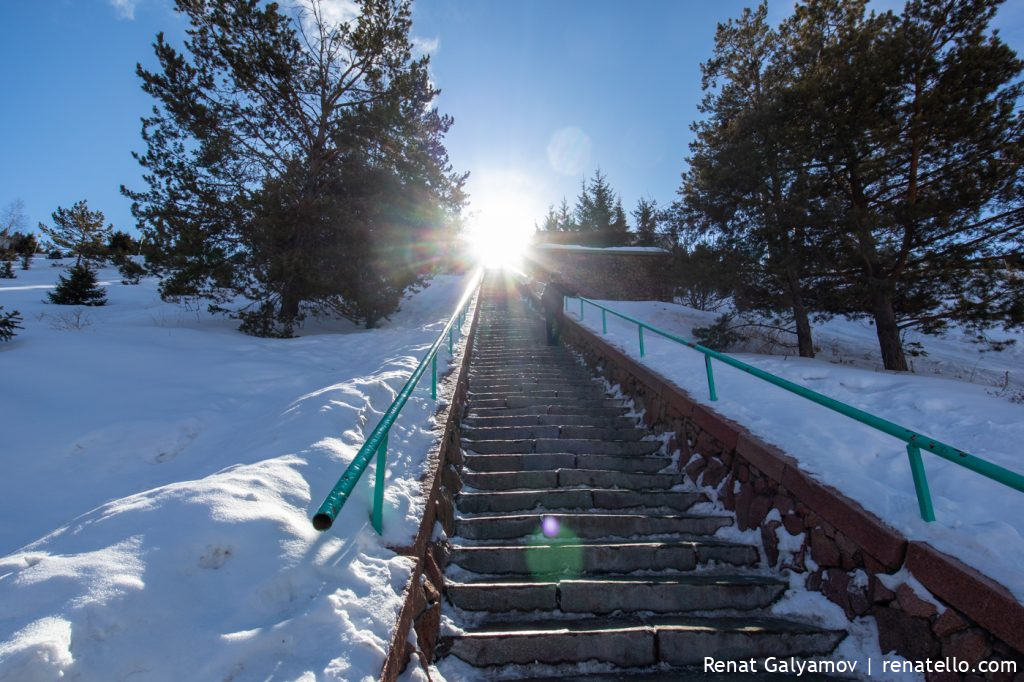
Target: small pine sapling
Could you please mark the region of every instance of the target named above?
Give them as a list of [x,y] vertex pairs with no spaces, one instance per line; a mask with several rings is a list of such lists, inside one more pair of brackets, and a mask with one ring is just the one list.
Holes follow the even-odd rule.
[[136,285],[140,283],[141,276],[145,274],[145,268],[141,265],[129,257],[123,256],[118,265],[118,270],[122,278],[122,284],[131,285]]
[[17,277],[13,269],[12,261],[8,260],[4,260],[0,266],[0,279],[13,279]]
[[101,306],[106,304],[107,300],[103,290],[99,287],[95,273],[83,263],[79,263],[70,268],[68,277],[61,275],[54,291],[48,294],[49,302],[60,305],[74,305]]
[[19,324],[22,320],[19,311],[15,310],[9,313],[4,313],[2,305],[0,308],[0,342],[10,342],[18,330],[24,328]]
[[32,260],[32,255],[27,253],[21,255],[21,269],[26,271],[30,269]]

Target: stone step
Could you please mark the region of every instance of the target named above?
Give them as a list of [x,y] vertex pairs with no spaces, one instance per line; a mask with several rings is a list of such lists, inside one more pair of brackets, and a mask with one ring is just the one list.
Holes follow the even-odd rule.
[[579,415],[521,415],[519,416],[471,417],[464,418],[462,423],[465,428],[504,427],[513,427],[534,425],[585,426],[619,429],[636,428],[637,419],[629,417],[594,417]]
[[509,380],[524,379],[532,379],[539,376],[549,376],[553,379],[565,378],[581,381],[593,377],[582,368],[577,365],[570,366],[566,365],[561,366],[535,365],[508,365],[500,367],[485,367],[479,368],[471,365],[469,372],[469,377],[496,379],[504,378]]
[[623,416],[629,412],[629,407],[581,407],[577,405],[540,405],[525,407],[511,407],[477,408],[471,402],[468,413],[469,417],[516,416],[531,415],[575,415],[597,417],[618,417]]
[[559,438],[561,427],[557,425],[540,425],[534,424],[521,426],[481,427],[474,427],[464,428],[462,432],[462,438],[471,441],[485,441],[548,438]]
[[542,521],[554,524],[555,537],[586,538],[626,538],[665,534],[712,535],[719,529],[733,524],[733,517],[726,516],[674,514],[606,513],[582,513],[559,512],[548,514],[495,514],[456,518],[456,535],[462,538],[477,540],[506,540],[533,536],[544,537],[542,530]]
[[563,372],[551,370],[534,369],[525,372],[519,369],[515,370],[501,370],[492,372],[480,373],[471,372],[468,376],[470,386],[474,387],[482,383],[513,383],[518,382],[555,384],[566,387],[585,382],[586,376],[573,372]]
[[559,437],[510,440],[470,440],[463,437],[462,446],[467,450],[482,454],[553,453],[577,453],[621,455],[650,455],[661,449],[662,443],[658,441],[609,441],[594,439],[579,439]]
[[565,487],[577,487],[635,489],[667,489],[683,482],[683,478],[681,473],[637,473],[609,470],[567,469],[552,470],[489,472],[463,471],[461,475],[465,484],[479,490],[546,489]]
[[757,549],[752,546],[708,539],[690,539],[678,541],[555,542],[473,546],[455,544],[448,561],[468,571],[488,575],[571,576],[629,573],[637,571],[689,571],[710,562],[734,566],[754,566],[759,560]]
[[[595,407],[615,406],[623,404],[623,400],[618,398],[605,398],[605,392],[598,389],[579,390],[567,389],[562,389],[551,391],[532,391],[516,394],[488,392],[487,394],[482,393],[470,393],[470,403],[475,407],[517,407],[546,404],[551,405],[565,405],[577,403],[584,406]],[[552,395],[543,395],[550,392]]]
[[517,511],[536,509],[552,510],[563,509],[591,509],[610,510],[642,507],[669,508],[684,512],[695,504],[708,500],[702,493],[658,490],[611,490],[596,488],[577,489],[519,490],[480,493],[468,492],[460,493],[456,499],[457,510],[463,514]]
[[[672,463],[671,457],[578,453],[518,453],[496,454],[475,454],[470,450],[466,457],[466,473],[475,472],[509,472],[572,469],[600,470],[604,471],[634,473],[659,473]],[[670,470],[665,473],[677,473]]]
[[518,370],[504,370],[482,373],[471,372],[468,376],[470,386],[474,387],[483,383],[540,383],[560,385],[566,387],[586,382],[586,376],[573,372],[562,372],[551,370],[534,369],[526,372]]
[[518,363],[523,364],[546,363],[554,363],[579,366],[575,359],[563,352],[548,352],[540,349],[485,350],[475,349],[471,362],[477,366],[499,363]]
[[789,583],[775,578],[743,575],[675,575],[667,576],[632,577],[612,576],[601,579],[564,578],[555,580],[524,581],[507,579],[499,580],[488,579],[465,583],[451,582],[446,587],[446,593],[452,604],[464,610],[497,612],[542,610],[575,613],[609,614],[617,611],[628,612],[680,613],[696,611],[751,610],[769,607],[786,589]]
[[546,381],[531,379],[532,380],[511,382],[502,380],[495,381],[473,380],[469,385],[471,393],[500,393],[515,394],[535,390],[568,390],[579,389],[586,390],[595,388],[606,394],[604,383],[591,380],[576,380]]
[[485,426],[464,428],[462,434],[463,438],[476,441],[514,440],[545,438],[556,438],[602,440],[610,442],[632,442],[639,441],[650,433],[648,429],[633,428],[621,429],[591,426],[555,425],[544,426],[540,425],[525,425],[523,426],[511,426],[489,427]]
[[507,370],[531,371],[535,370],[562,371],[575,373],[584,371],[574,360],[558,360],[552,359],[540,360],[524,358],[509,358],[504,360],[472,361],[472,371],[477,372],[488,370],[496,371]]
[[663,663],[674,665],[699,665],[707,655],[720,660],[748,660],[768,657],[801,657],[822,656],[831,653],[845,636],[845,632],[829,630],[777,618],[744,617],[661,616],[642,619],[607,619],[601,618],[501,623],[470,629],[457,636],[442,638],[441,649],[474,666],[542,663],[552,665],[593,661],[624,667],[641,668]]
[[594,386],[587,388],[559,388],[537,389],[525,389],[518,391],[509,391],[475,390],[471,388],[469,400],[474,401],[498,400],[510,398],[568,398],[580,400],[596,400],[605,399],[606,393],[603,389]]

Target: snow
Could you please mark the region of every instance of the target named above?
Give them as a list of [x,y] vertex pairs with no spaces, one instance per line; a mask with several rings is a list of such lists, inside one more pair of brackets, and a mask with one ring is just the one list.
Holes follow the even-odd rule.
[[[1006,586],[1019,599],[1024,600],[1024,494],[924,451],[923,455],[937,518],[930,525],[920,518],[904,443],[721,363],[714,363],[718,402],[710,403],[703,359],[700,353],[650,333],[645,333],[645,358],[639,359],[636,326],[609,314],[607,340],[713,408],[788,452],[815,478],[842,491],[911,539],[927,541],[937,549],[958,558]],[[815,359],[748,353],[731,354],[744,362],[967,451],[1016,472],[1024,472],[1024,465],[1017,444],[1024,441],[1024,405],[1009,399],[991,380],[1010,372],[1011,384],[1024,376],[1024,349],[1019,344],[1001,353],[981,353],[957,329],[944,338],[921,337],[929,363],[915,362],[918,373],[881,372],[874,331],[867,323],[837,319],[814,328],[817,343],[828,349]],[[708,324],[715,316],[672,303],[601,301],[603,305],[686,338],[692,338],[692,327]],[[600,312],[588,305],[583,324],[600,336]],[[569,314],[578,317],[578,307],[571,305]]]
[[22,311],[24,331],[0,348],[3,375],[4,470],[0,490],[0,680],[105,679],[285,679],[358,680],[378,677],[413,562],[385,547],[411,543],[425,505],[419,484],[437,428],[428,380],[420,383],[390,434],[383,539],[368,524],[372,465],[330,531],[317,533],[308,520],[442,328],[469,282],[468,276],[438,276],[378,330],[366,331],[346,322],[309,321],[297,340],[259,339],[239,334],[233,321],[159,300],[153,278],[137,286],[122,285],[112,267],[99,271],[110,305],[85,309],[43,304],[44,293],[61,272],[38,257],[32,269],[0,284],[0,306]]

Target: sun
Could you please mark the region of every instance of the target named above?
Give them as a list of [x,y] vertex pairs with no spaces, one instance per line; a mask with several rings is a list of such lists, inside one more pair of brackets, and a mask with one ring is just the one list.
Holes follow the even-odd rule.
[[533,222],[537,216],[530,215],[523,202],[512,196],[492,197],[486,204],[482,205],[471,219],[467,236],[475,258],[486,267],[516,269],[520,269],[523,257],[534,232]]

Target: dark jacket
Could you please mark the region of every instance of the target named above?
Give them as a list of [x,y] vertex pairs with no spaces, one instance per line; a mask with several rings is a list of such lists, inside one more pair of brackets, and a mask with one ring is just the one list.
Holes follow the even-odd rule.
[[541,299],[542,306],[547,314],[557,316],[557,314],[563,310],[565,296],[573,296],[574,292],[560,282],[549,282],[545,287]]

